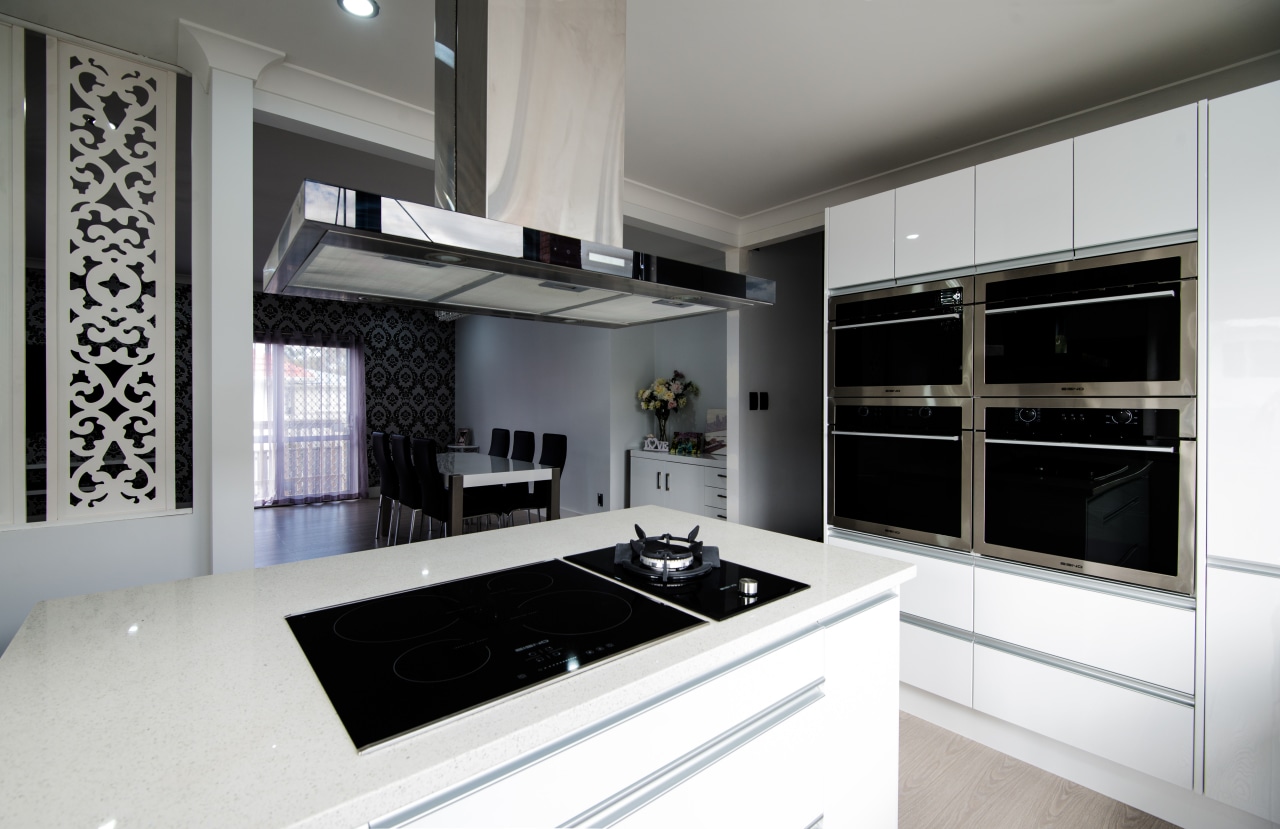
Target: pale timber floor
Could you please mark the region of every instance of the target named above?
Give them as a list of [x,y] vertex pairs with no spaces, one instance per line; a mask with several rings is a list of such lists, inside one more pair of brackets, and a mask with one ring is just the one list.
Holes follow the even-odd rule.
[[1167,822],[913,716],[900,712],[899,829],[1036,829],[1178,829]]

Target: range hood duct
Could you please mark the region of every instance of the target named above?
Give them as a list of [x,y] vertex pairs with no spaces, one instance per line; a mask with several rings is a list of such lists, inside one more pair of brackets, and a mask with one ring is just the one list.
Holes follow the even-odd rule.
[[622,137],[625,78],[625,0],[436,0],[436,205],[432,207],[313,181],[304,181],[263,271],[264,291],[344,300],[412,303],[452,314],[479,314],[607,327],[619,327],[775,302],[774,282],[621,248]]

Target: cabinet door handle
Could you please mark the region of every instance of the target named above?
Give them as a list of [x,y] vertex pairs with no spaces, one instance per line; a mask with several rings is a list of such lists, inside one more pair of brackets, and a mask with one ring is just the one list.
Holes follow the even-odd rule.
[[661,490],[661,477],[662,473],[659,471],[655,473],[655,489]]
[[719,519],[722,519],[727,520],[726,516],[724,515],[717,514],[715,517]]
[[720,478],[727,478],[727,474],[723,474],[717,473],[717,477]]
[[670,491],[669,484],[669,473],[666,473],[665,478],[665,489],[666,491]]
[[723,494],[717,494],[717,497],[723,499],[727,499],[727,496]]

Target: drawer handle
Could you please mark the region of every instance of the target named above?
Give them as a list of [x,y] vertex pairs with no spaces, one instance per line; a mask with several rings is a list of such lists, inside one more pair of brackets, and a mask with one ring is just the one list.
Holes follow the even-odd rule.
[[718,515],[714,516],[720,519],[727,520],[726,516],[724,515],[716,514]]
[[721,474],[717,473],[717,477],[722,478],[727,478],[727,474]]
[[717,497],[723,499],[727,499],[727,496],[723,494],[717,494],[716,498]]

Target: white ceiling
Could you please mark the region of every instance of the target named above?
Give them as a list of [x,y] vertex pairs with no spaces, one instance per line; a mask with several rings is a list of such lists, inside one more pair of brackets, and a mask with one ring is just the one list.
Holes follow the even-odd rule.
[[[745,217],[907,165],[1280,50],[1280,1],[1267,0],[629,0],[627,20],[627,105],[626,178],[736,217]],[[285,52],[287,62],[420,107],[432,109],[431,0],[381,0],[382,13],[371,22],[352,19],[326,0],[0,0],[1,13],[176,64],[179,17]]]

